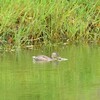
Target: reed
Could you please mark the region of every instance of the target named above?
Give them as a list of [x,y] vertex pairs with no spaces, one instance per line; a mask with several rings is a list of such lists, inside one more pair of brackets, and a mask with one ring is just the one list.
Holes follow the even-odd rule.
[[44,44],[49,44],[62,42],[66,43],[70,41],[74,42],[78,41],[93,42],[100,42],[100,0],[0,0],[0,45],[9,45],[12,47],[22,47],[27,45]]

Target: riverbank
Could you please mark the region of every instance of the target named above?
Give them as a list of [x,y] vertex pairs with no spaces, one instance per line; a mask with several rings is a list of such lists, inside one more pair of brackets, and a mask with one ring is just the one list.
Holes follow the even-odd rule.
[[57,1],[53,0],[48,1],[44,0],[40,1],[22,0],[18,0],[14,1],[10,0],[6,0],[5,2],[1,0],[0,3],[0,47],[3,48],[15,48],[17,47],[22,48],[26,48],[35,45],[39,44],[43,45],[44,44],[46,45],[54,43],[62,43],[66,44],[78,42],[82,42],[91,43],[91,42],[100,43],[100,1],[98,0],[87,1],[77,0],[78,1],[72,0],[59,0]]

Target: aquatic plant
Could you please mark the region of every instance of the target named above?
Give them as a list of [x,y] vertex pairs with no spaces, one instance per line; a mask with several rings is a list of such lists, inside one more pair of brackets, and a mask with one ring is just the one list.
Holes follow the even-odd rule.
[[11,46],[10,47],[10,48],[15,47],[23,47],[28,45],[43,44],[49,44],[63,42],[61,43],[74,42],[78,41],[77,42],[81,41],[86,42],[96,42],[100,43],[100,0],[74,0],[4,0],[0,0],[0,45],[2,45],[5,47]]

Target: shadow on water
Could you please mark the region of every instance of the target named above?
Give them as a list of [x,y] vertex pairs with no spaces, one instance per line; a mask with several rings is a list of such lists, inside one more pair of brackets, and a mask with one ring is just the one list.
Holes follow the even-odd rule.
[[[16,52],[10,53],[8,52],[0,54],[0,100],[95,100],[99,100],[100,96],[99,97],[100,89],[100,67],[100,47],[96,46],[68,46],[63,49],[63,50],[59,48],[51,48],[47,49],[47,48],[40,50],[29,51],[25,50],[15,53]],[[31,60],[33,55],[44,54],[50,56],[51,52],[54,52],[52,51],[57,51],[61,57],[68,58],[68,61],[57,62],[39,63],[35,63]]]

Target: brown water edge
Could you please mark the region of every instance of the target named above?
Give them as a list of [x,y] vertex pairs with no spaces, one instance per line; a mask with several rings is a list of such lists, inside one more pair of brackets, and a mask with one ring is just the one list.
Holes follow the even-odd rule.
[[8,37],[8,39],[4,41],[2,40],[0,40],[0,51],[4,50],[5,51],[14,51],[19,48],[22,49],[33,49],[31,50],[36,49],[38,49],[44,46],[50,47],[57,46],[62,46],[77,45],[100,45],[100,39],[96,40],[98,41],[89,40],[85,39],[86,40],[82,39],[76,39],[75,41],[75,38],[69,39],[65,37],[64,39],[62,38],[63,39],[55,38],[55,37],[50,40],[49,39],[45,41],[42,37],[35,39],[34,38],[31,34],[30,36],[26,38],[26,41],[24,37],[21,39],[21,44],[17,45],[19,44],[16,44],[12,37]]

